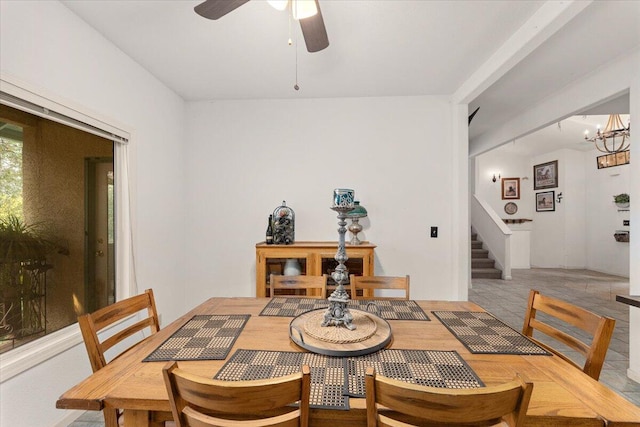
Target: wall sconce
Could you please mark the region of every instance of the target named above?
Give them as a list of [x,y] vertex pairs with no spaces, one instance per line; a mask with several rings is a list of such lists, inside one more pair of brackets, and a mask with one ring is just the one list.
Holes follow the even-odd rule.
[[561,203],[561,202],[563,198],[563,193],[561,192],[559,193],[558,193],[556,197],[556,201],[557,203]]
[[496,179],[496,175],[497,174],[493,173],[492,182],[494,183],[499,179],[501,179],[501,175],[502,174],[498,173],[498,177]]

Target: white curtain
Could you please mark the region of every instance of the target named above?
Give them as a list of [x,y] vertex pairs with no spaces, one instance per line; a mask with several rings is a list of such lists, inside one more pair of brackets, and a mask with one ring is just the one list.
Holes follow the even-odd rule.
[[120,300],[138,294],[136,275],[132,223],[130,191],[129,144],[114,141],[115,179],[115,232],[116,246],[115,250],[116,274],[116,298]]

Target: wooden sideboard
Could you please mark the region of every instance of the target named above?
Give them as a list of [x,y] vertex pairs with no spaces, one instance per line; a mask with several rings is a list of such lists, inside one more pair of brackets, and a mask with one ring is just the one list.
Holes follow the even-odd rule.
[[[301,274],[316,275],[329,274],[329,288],[331,293],[335,285],[330,277],[331,272],[335,269],[337,263],[334,258],[338,248],[338,242],[308,242],[303,241],[288,245],[268,245],[264,242],[256,243],[256,297],[269,297],[269,280],[270,274],[283,274],[285,262],[289,259],[297,259],[301,268]],[[349,259],[346,264],[350,274],[369,276],[374,276],[374,250],[376,246],[367,241],[359,245],[346,245],[346,252]]]

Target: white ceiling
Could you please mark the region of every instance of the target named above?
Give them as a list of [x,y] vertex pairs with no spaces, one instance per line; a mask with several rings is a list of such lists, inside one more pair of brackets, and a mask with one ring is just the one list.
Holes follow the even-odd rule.
[[[315,53],[306,52],[297,21],[292,23],[294,47],[287,45],[289,23],[286,12],[278,12],[262,0],[252,0],[217,21],[203,19],[192,10],[200,1],[154,0],[62,0],[65,5],[179,95],[188,100],[394,96],[421,95],[452,95],[546,2],[539,1],[319,0],[330,42],[328,49]],[[481,106],[469,129],[471,139],[512,117],[608,61],[640,46],[640,1],[595,1],[511,69],[470,104],[470,111]],[[293,89],[296,79],[296,55],[299,91]]]
[[[470,126],[470,138],[480,135],[499,122],[515,116],[551,95],[571,82],[584,76],[611,60],[640,47],[640,1],[595,1],[571,21],[520,62],[470,104],[470,112],[480,105],[480,110]],[[599,110],[596,114],[609,114]]]
[[298,22],[292,22],[293,39],[298,38],[298,77],[300,92],[294,91],[296,48],[288,46],[288,17],[286,12],[278,12],[262,0],[252,0],[217,21],[202,18],[192,10],[201,1],[163,1],[63,0],[65,5],[186,100],[287,98],[312,97],[352,97],[451,94],[541,6],[541,1],[319,0],[330,43],[328,49],[310,54],[305,49]]
[[[572,116],[526,136],[512,141],[496,149],[501,151],[527,157],[533,157],[544,153],[562,149],[570,149],[580,151],[589,151],[595,148],[593,143],[585,140],[584,137],[585,130],[588,130],[590,137],[594,136],[599,125],[601,129],[605,129],[609,116],[607,115],[589,115],[585,116]],[[625,127],[629,122],[629,114],[619,114]]]

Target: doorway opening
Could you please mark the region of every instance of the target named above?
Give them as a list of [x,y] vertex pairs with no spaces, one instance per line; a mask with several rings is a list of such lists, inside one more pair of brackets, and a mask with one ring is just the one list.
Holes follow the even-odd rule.
[[114,210],[114,181],[113,158],[86,158],[86,186],[86,192],[85,199],[87,203],[85,215],[85,264],[86,268],[85,281],[85,312],[92,312],[115,302],[115,261]]

